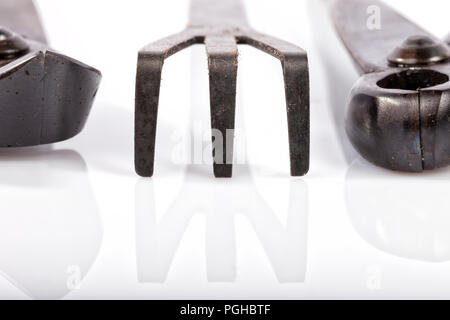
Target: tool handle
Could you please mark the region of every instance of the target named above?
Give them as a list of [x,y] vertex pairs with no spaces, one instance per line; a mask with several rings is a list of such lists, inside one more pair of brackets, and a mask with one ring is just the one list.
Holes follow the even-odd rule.
[[247,18],[244,5],[243,6],[242,0],[191,0],[190,18],[189,27],[243,27],[248,26]]
[[45,44],[47,44],[47,39],[36,8],[34,5],[32,0],[0,0],[0,26],[2,26],[29,39]]
[[391,52],[409,36],[418,35],[424,35],[437,40],[434,36],[406,18],[389,6],[382,2],[377,0],[335,0],[331,5],[333,19],[339,34],[349,52],[359,68],[361,73],[367,73],[386,70],[389,66],[387,58]]

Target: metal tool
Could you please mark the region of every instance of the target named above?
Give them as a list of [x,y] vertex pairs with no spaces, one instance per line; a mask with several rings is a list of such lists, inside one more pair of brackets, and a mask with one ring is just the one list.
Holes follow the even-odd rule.
[[48,47],[46,38],[36,10],[31,0],[0,0],[0,148],[34,146],[59,142],[74,137],[82,130],[86,122],[100,82],[101,76],[100,72],[77,61],[54,51]]
[[161,76],[164,60],[181,50],[195,44],[205,44],[208,56],[210,81],[211,124],[213,129],[217,130],[223,135],[225,150],[222,152],[214,151],[214,173],[216,177],[232,177],[233,141],[234,137],[226,132],[235,129],[236,82],[238,63],[238,44],[249,44],[281,60],[284,73],[290,146],[291,172],[293,176],[301,176],[307,173],[309,166],[310,125],[309,110],[309,76],[307,56],[306,52],[298,47],[278,39],[256,32],[248,25],[245,12],[240,0],[192,0],[191,13],[189,26],[180,33],[148,45],[139,54],[136,89],[135,155],[136,170],[139,175],[150,178],[154,172],[155,145]]
[[379,166],[397,171],[420,172],[450,165],[450,49],[446,43],[439,40],[380,1],[372,0],[336,0],[333,6],[333,16],[338,32],[363,76],[356,84],[351,92],[348,104],[346,124],[348,136],[355,147],[364,158]]

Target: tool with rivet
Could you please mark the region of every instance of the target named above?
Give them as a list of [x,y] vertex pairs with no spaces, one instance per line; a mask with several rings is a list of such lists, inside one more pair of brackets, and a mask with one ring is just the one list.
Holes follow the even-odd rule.
[[36,10],[31,0],[0,0],[0,148],[36,146],[58,142],[74,137],[82,130],[86,122],[100,82],[101,76],[100,72],[77,61],[54,51],[48,47],[46,38]]
[[161,74],[165,59],[183,49],[195,44],[205,44],[209,62],[211,121],[212,128],[221,133],[223,138],[223,150],[214,150],[214,173],[216,177],[232,177],[233,142],[234,135],[227,133],[235,128],[236,81],[238,64],[238,44],[248,44],[274,56],[281,61],[284,73],[290,146],[291,172],[293,176],[301,176],[306,174],[309,168],[310,123],[309,112],[309,76],[307,56],[306,52],[298,47],[281,40],[256,32],[248,25],[245,12],[240,0],[192,0],[190,22],[187,28],[182,32],[149,45],[139,53],[136,90],[135,153],[136,170],[139,175],[146,177],[152,177],[154,170],[155,145]]
[[381,2],[374,0],[336,0],[333,6],[333,18],[339,34],[363,76],[355,85],[350,95],[347,110],[346,128],[350,140],[363,157],[379,166],[397,171],[418,172],[444,167],[450,164],[450,53],[449,40],[441,41]]

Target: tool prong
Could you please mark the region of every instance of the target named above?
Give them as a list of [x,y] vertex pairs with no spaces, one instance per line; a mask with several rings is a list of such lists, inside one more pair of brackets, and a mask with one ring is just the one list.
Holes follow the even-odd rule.
[[213,132],[213,143],[214,175],[218,178],[232,178],[233,162],[236,96],[238,61],[238,50],[236,40],[234,36],[220,35],[222,36],[207,36],[205,42],[208,58],[210,85],[211,124]]
[[301,48],[279,39],[267,35],[251,32],[238,38],[239,42],[250,45],[279,59],[282,65],[285,84],[285,89],[288,123],[291,167],[291,176],[305,176],[309,170],[310,160],[310,108],[309,73],[307,53]]
[[[300,48],[287,42],[254,31],[248,24],[242,0],[191,0],[191,15],[186,30],[180,35],[165,39],[147,47],[140,56],[140,63],[149,71],[141,70],[138,74],[137,107],[136,116],[137,130],[136,159],[137,173],[146,176],[153,174],[153,169],[157,110],[161,69],[165,58],[193,43],[206,43],[209,65],[211,121],[213,132],[213,145],[214,173],[216,177],[232,177],[233,165],[237,73],[238,67],[238,44],[249,44],[276,57],[281,61],[284,73],[290,143],[291,172],[293,176],[304,176],[309,170],[310,129],[309,104],[309,82],[308,61],[306,52]],[[149,80],[153,80],[152,87],[148,88],[143,85]],[[138,80],[147,76],[148,80]],[[153,71],[154,75],[148,74]]]
[[204,41],[201,37],[189,31],[185,31],[178,34],[162,39],[147,46],[140,51],[138,61],[136,84],[135,119],[135,163],[136,171],[140,176],[147,177],[152,177],[154,172],[155,147],[156,139],[157,123],[161,78],[162,71],[165,59],[178,52],[192,45]]

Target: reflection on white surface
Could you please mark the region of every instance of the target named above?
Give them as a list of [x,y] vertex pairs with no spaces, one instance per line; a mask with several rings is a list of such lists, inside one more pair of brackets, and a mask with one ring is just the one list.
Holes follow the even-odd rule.
[[[65,296],[69,299],[282,299],[450,298],[450,271],[447,263],[437,264],[401,258],[377,249],[365,240],[372,234],[370,243],[378,244],[377,236],[352,225],[344,199],[343,187],[345,174],[354,159],[342,126],[346,96],[357,77],[348,54],[332,28],[326,11],[317,0],[245,0],[252,27],[292,42],[308,50],[311,69],[312,165],[310,174],[304,178],[308,188],[309,213],[307,278],[305,283],[283,285],[278,282],[267,255],[246,216],[235,214],[215,214],[210,210],[199,210],[206,214],[191,216],[182,210],[169,217],[168,207],[179,193],[182,166],[171,162],[174,131],[186,132],[187,126],[200,121],[204,129],[209,126],[209,86],[204,45],[194,49],[202,53],[192,67],[189,51],[183,51],[173,56],[165,63],[160,103],[155,178],[151,181],[137,181],[133,166],[133,108],[137,50],[147,43],[178,31],[184,27],[188,12],[188,1],[171,0],[122,2],[118,0],[76,1],[39,0],[52,46],[100,69],[105,75],[86,129],[74,139],[57,145],[57,147],[78,150],[88,164],[89,174],[102,215],[105,234],[98,259],[83,282],[82,289]],[[284,88],[280,64],[276,59],[244,46],[240,46],[238,109],[237,122],[245,112],[249,156],[258,189],[273,211],[272,221],[276,218],[286,226],[289,180]],[[424,5],[418,1],[390,0],[389,4],[396,6],[433,33],[448,32],[448,20],[436,18],[449,10],[424,15]],[[212,174],[212,166],[208,166],[208,182],[201,182],[198,172],[190,185],[195,190],[207,190],[206,197],[190,192],[192,202],[205,203],[219,184],[237,183],[239,173],[230,181],[216,181]],[[378,214],[363,203],[368,196],[355,194],[351,198],[355,208],[353,216],[359,216],[362,222],[367,211]],[[0,298],[23,298],[22,293],[0,277]],[[3,195],[7,184],[13,189],[20,172],[12,167],[13,175],[2,169]],[[138,250],[141,281],[154,281],[149,284],[139,284],[136,275],[136,230],[138,234]],[[83,248],[86,262],[92,256],[98,240],[94,239]],[[208,262],[210,279],[237,277],[234,283],[207,282],[206,266]],[[304,197],[302,182],[294,181],[291,203],[297,193]],[[433,197],[432,206],[448,207],[441,193]],[[109,48],[119,37],[121,41],[120,50],[108,52],[91,48]],[[189,119],[189,103],[206,116]],[[444,6],[445,0],[430,0],[427,7]],[[135,225],[135,197],[139,202],[137,231]],[[106,6],[109,11],[98,24],[98,15]],[[46,277],[40,290],[51,287],[50,279]],[[290,210],[294,221],[307,218],[293,215],[302,210]],[[24,182],[23,190],[17,190],[18,196],[30,191]],[[259,177],[281,172],[269,179]],[[274,230],[281,230],[280,223],[276,221]],[[218,228],[222,235],[211,238]],[[129,19],[118,25],[118,17]],[[371,192],[375,189],[365,184],[366,191]],[[50,274],[60,267],[47,268]],[[431,188],[425,180],[422,189]],[[393,184],[386,175],[386,185]],[[299,231],[291,236],[305,236]],[[83,263],[71,261],[60,265]],[[86,216],[79,214],[80,220],[87,220]],[[67,291],[60,285],[62,296]],[[77,179],[70,174],[67,181]],[[56,254],[48,264],[59,258]],[[207,230],[204,225],[210,215]],[[329,33],[322,29],[326,23]],[[407,198],[410,203],[419,200]],[[255,219],[262,215],[254,212]],[[287,266],[294,270],[288,259]],[[28,179],[23,173],[21,181]],[[224,208],[233,206],[225,202]],[[297,256],[305,254],[299,249]],[[418,191],[410,196],[417,197]]]
[[78,289],[83,279],[96,259],[102,239],[102,228],[97,206],[90,184],[84,160],[77,152],[70,150],[52,150],[50,146],[18,150],[5,150],[0,152],[0,271],[12,284],[31,298],[40,299],[56,299],[64,297],[72,290]]
[[361,236],[368,242],[379,249],[397,256],[417,260],[433,262],[450,261],[450,206],[449,191],[450,169],[443,169],[422,174],[413,174],[397,173],[373,166],[364,160],[360,159],[354,162],[347,174],[345,190],[346,201],[353,225]]
[[209,282],[236,282],[236,244],[234,219],[236,214],[241,214],[248,218],[257,234],[278,280],[282,283],[300,283],[305,281],[307,254],[308,189],[306,184],[299,180],[292,180],[290,188],[289,212],[286,227],[278,219],[258,190],[247,167],[240,167],[233,180],[214,180],[207,176],[201,179],[196,167],[189,167],[184,185],[169,209],[158,224],[156,216],[153,181],[142,179],[136,184],[136,230],[138,273],[140,283],[162,283],[166,281],[173,260],[188,225],[194,214],[203,213],[207,215],[206,246],[207,277]]

